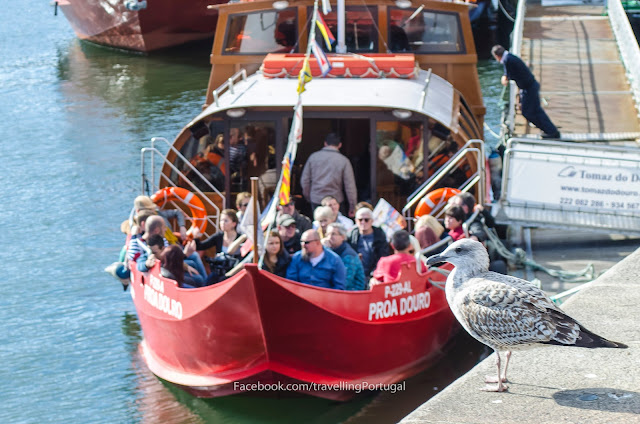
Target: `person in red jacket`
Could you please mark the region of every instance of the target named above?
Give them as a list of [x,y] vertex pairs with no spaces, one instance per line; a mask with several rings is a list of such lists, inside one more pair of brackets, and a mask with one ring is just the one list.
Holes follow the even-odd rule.
[[[383,257],[379,260],[370,282],[370,286],[378,284],[397,281],[403,264],[412,264],[415,268],[415,250],[411,243],[410,236],[408,232],[404,230],[399,230],[393,234],[391,244],[394,250],[394,254],[389,256]],[[423,264],[422,271],[426,273],[426,269]]]

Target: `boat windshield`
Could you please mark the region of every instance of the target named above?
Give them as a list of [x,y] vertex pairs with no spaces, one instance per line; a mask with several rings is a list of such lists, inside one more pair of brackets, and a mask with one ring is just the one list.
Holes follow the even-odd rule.
[[[348,52],[369,53],[378,53],[378,48],[377,15],[377,7],[355,6],[347,6],[345,9],[345,42]],[[322,17],[336,39],[337,37],[337,16],[335,10]],[[326,50],[325,42],[320,31],[316,29],[316,42]],[[308,12],[310,17],[314,8],[310,8]]]
[[225,33],[224,54],[250,54],[287,53],[297,51],[297,9],[290,8],[279,11],[272,10],[230,15]]
[[462,54],[466,52],[458,14],[449,12],[413,9],[389,8],[388,21],[388,42],[391,52],[410,52],[420,54]]

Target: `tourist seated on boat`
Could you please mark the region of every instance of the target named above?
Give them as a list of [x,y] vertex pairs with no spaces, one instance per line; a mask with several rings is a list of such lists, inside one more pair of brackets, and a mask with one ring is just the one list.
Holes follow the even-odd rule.
[[244,175],[246,169],[248,158],[248,151],[244,139],[240,137],[240,128],[230,128],[229,149],[229,160],[232,183],[232,190],[237,191],[244,190],[246,185],[246,175]]
[[284,214],[277,217],[277,231],[279,234],[283,243],[284,249],[291,255],[292,255],[301,249],[300,240],[301,235],[297,229],[297,225],[295,219],[290,215]]
[[147,210],[140,212],[134,219],[134,224],[131,228],[131,236],[127,248],[127,255],[126,257],[127,261],[136,261],[146,246],[146,240],[142,239],[146,232],[148,219],[154,216],[158,216],[155,212]]
[[246,210],[249,204],[251,197],[251,193],[247,192],[239,192],[236,197],[236,207],[238,212],[236,214],[239,221],[242,221],[242,217]]
[[420,248],[424,249],[438,242],[444,232],[444,228],[434,216],[430,215],[423,215],[416,221],[415,228],[415,236],[420,244]]
[[346,271],[342,261],[339,256],[330,249],[323,246],[319,235],[317,231],[312,229],[303,233],[301,237],[301,244],[302,250],[294,254],[291,262],[287,270],[286,278],[313,286],[343,290],[345,289],[345,279]]
[[495,220],[489,211],[484,208],[481,204],[476,204],[476,200],[472,193],[466,192],[461,192],[449,199],[448,204],[454,206],[458,206],[462,208],[465,214],[465,221],[471,217],[475,211],[480,211],[474,222],[483,222],[488,228],[496,228]]
[[291,216],[295,221],[297,230],[301,234],[308,230],[313,228],[311,220],[306,216],[299,213],[295,206],[295,201],[293,197],[291,197],[289,202],[285,205],[278,205],[278,216],[286,214]]
[[184,241],[186,238],[186,226],[184,215],[182,211],[177,209],[161,209],[147,196],[142,195],[136,197],[134,200],[134,206],[136,213],[136,215],[145,210],[156,213],[162,217],[165,221],[166,227],[167,229],[164,236],[170,244],[177,242],[178,240],[171,230],[171,219],[175,219],[179,230],[180,236]]
[[336,216],[331,207],[325,206],[318,206],[314,211],[314,216],[313,229],[317,230],[321,238],[324,238],[327,233],[327,229],[328,225],[336,221]]
[[366,290],[366,281],[363,267],[358,255],[352,247],[346,242],[347,230],[341,223],[333,223],[328,225],[326,237],[322,241],[324,246],[332,249],[335,253],[339,255],[345,267],[346,274],[345,279],[345,290]]
[[347,240],[351,247],[360,255],[366,279],[370,277],[377,263],[381,257],[388,256],[391,252],[384,231],[378,227],[373,226],[373,213],[371,209],[364,207],[357,210],[355,218],[356,226],[347,234]]
[[175,280],[179,285],[180,287],[189,288],[202,287],[205,279],[185,263],[185,256],[180,246],[174,244],[163,249],[159,254],[158,258],[161,263],[160,273],[163,277]]
[[221,212],[219,223],[220,230],[203,241],[196,238],[195,241],[197,251],[203,251],[215,247],[217,254],[223,253],[241,258],[240,250],[241,244],[247,237],[237,231],[237,226],[239,222],[235,209],[226,209]]
[[286,278],[287,269],[291,261],[291,256],[284,247],[281,237],[277,231],[272,231],[267,235],[266,246],[266,251],[263,260],[263,269],[264,269],[280,277]]
[[448,230],[447,235],[451,237],[455,241],[460,239],[465,238],[463,223],[465,222],[466,216],[462,208],[457,206],[452,206],[447,208],[445,212],[444,225],[447,230]]
[[[166,226],[163,218],[157,215],[155,215],[148,218],[146,224],[146,230],[144,234],[136,240],[140,253],[138,258],[136,259],[137,269],[142,272],[147,272],[151,266],[147,262],[150,252],[148,245],[148,241],[150,237],[157,234],[161,236],[165,234]],[[202,261],[196,251],[196,245],[193,240],[186,243],[182,251],[186,257],[185,262],[196,270],[200,275],[205,276],[206,272]],[[169,245],[165,238],[165,246]]]
[[339,223],[349,232],[355,225],[354,221],[347,217],[343,215],[340,211],[340,204],[334,196],[329,195],[324,197],[321,201],[321,205],[330,207],[336,216],[337,216],[335,222]]
[[[372,286],[379,284],[397,281],[403,264],[416,264],[415,249],[411,242],[410,234],[405,230],[400,230],[395,232],[392,236],[391,244],[394,251],[392,255],[381,258],[377,264],[372,277],[369,283]],[[422,263],[422,272],[426,272],[427,268]]]

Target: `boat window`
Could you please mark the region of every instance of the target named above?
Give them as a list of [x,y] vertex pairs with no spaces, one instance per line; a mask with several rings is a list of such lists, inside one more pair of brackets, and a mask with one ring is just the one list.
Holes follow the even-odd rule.
[[201,123],[194,124],[191,130],[192,135],[180,149],[180,153],[188,160],[189,164],[184,163],[178,158],[174,164],[183,173],[184,177],[179,176],[174,170],[171,180],[179,186],[192,190],[191,185],[184,180],[187,179],[199,189],[204,192],[211,192],[210,184],[220,191],[224,191],[225,184],[226,165],[224,161],[224,148],[223,125],[220,121],[207,124]]
[[388,21],[388,42],[391,52],[410,52],[420,54],[454,53],[459,54],[466,52],[458,14],[450,12],[410,9],[389,8]]
[[231,121],[230,138],[228,143],[229,147],[232,197],[234,200],[237,193],[250,190],[249,180],[251,176],[257,176],[260,195],[263,205],[274,193],[277,181],[277,170],[275,144],[276,139],[275,122],[271,121]]
[[234,14],[229,16],[224,44],[224,54],[250,54],[287,53],[297,51],[297,12],[295,8],[278,11],[262,11],[243,14]]
[[378,197],[383,198],[400,211],[406,203],[407,196],[413,192],[425,179],[423,169],[423,126],[421,122],[376,121],[376,130],[377,159],[376,172],[376,189]]
[[[345,10],[345,43],[348,51],[364,53],[371,52],[378,53],[377,7],[353,6],[347,6]],[[322,16],[334,37],[337,39],[337,16],[335,10]],[[320,31],[316,28],[316,40],[323,50],[327,51],[326,43]],[[309,8],[307,16],[311,16],[313,12],[313,8]],[[336,42],[333,42],[332,51],[335,51],[335,46]]]

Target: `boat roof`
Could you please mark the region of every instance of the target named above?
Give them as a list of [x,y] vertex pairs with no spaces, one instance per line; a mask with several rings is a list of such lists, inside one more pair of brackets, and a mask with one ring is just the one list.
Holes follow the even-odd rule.
[[[334,109],[347,108],[402,109],[429,116],[451,129],[452,124],[455,96],[455,90],[447,80],[424,70],[419,70],[414,78],[409,79],[393,78],[345,78],[315,77],[306,84],[302,97],[302,106],[307,107],[330,108]],[[213,102],[187,126],[190,126],[206,117],[229,109],[244,108],[293,108],[297,102],[298,78],[267,78],[260,71],[235,83],[232,90],[228,89],[220,95],[217,102]],[[428,78],[428,84],[423,105],[422,95]]]

